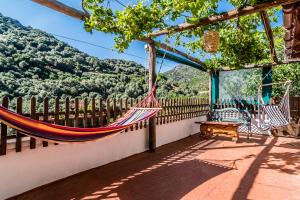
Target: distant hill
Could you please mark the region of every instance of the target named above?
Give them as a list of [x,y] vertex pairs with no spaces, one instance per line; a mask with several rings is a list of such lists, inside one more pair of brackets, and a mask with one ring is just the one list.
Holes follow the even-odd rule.
[[188,66],[183,65],[179,65],[174,68],[164,73],[162,78],[160,79],[169,84],[161,85],[162,88],[172,86],[172,90],[171,88],[166,88],[161,92],[166,92],[165,96],[187,96],[191,97],[195,96],[202,97],[208,97],[208,89],[209,85],[208,83],[209,77],[208,73],[199,70]]
[[[11,99],[21,96],[28,100],[31,96],[35,95],[40,103],[45,96],[51,97],[58,96],[63,98],[67,96],[72,97],[99,97],[106,98],[110,96],[136,98],[144,94],[147,90],[147,70],[141,65],[134,62],[116,59],[107,59],[101,60],[95,57],[88,55],[44,32],[33,28],[24,26],[14,19],[0,15],[0,97],[7,96]],[[190,96],[199,95],[198,91],[203,85],[208,78],[199,71],[186,67],[180,66],[175,69],[167,72],[160,76],[164,78],[159,81],[160,87],[157,94],[161,97],[181,96],[184,95]]]
[[134,62],[115,59],[107,59],[101,60],[95,57],[90,56],[78,50],[48,34],[42,31],[21,25],[18,21],[5,17],[0,14],[0,96],[8,96],[12,98],[19,96],[28,97],[34,95],[40,97],[51,96],[72,96],[92,97],[101,96],[105,99],[108,95],[130,97],[134,98],[144,94],[145,90],[144,85],[146,72],[144,67]]

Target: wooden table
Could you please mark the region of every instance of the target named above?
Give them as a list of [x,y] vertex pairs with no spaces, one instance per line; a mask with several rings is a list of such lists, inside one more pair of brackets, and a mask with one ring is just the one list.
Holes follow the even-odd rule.
[[208,122],[196,122],[194,123],[200,124],[200,131],[201,135],[207,138],[209,138],[214,135],[218,135],[220,134],[225,135],[229,135],[233,140],[237,141],[239,137],[238,128],[241,124],[242,123],[230,122],[211,121],[206,121]]

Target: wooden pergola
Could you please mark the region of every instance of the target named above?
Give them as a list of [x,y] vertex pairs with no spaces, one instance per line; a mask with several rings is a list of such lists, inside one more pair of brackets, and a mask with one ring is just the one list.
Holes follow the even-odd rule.
[[[149,92],[152,89],[156,79],[155,66],[156,62],[157,48],[164,49],[164,50],[181,56],[199,65],[202,69],[206,67],[202,61],[164,43],[155,41],[153,38],[158,36],[181,32],[187,30],[195,29],[202,26],[212,24],[223,21],[233,19],[238,17],[250,15],[254,13],[260,13],[262,21],[267,37],[269,41],[269,45],[272,62],[270,63],[259,65],[249,65],[244,68],[262,68],[263,84],[268,84],[272,83],[272,67],[278,65],[287,64],[295,62],[299,62],[300,54],[300,16],[298,19],[298,9],[300,12],[300,0],[277,0],[269,2],[263,3],[253,6],[247,6],[243,8],[230,10],[230,11],[211,16],[200,18],[196,24],[184,23],[169,27],[170,28],[155,31],[147,35],[143,38],[139,40],[148,44],[149,60]],[[266,10],[282,5],[285,16],[284,17],[284,25],[287,30],[285,40],[286,53],[288,60],[282,61],[278,60],[275,48],[273,35],[268,15]],[[47,7],[75,18],[81,20],[88,16],[88,13],[76,9],[55,0],[31,0],[33,1]],[[210,72],[210,105],[219,98],[219,71],[215,72]],[[156,145],[156,134],[155,119],[154,117],[149,120],[149,149],[154,152]],[[264,87],[262,92],[265,102],[268,102],[271,96],[272,87],[270,84],[268,87]]]

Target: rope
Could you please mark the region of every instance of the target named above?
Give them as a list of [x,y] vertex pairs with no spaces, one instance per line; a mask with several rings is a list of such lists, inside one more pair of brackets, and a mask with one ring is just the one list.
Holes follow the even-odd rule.
[[147,58],[139,56],[131,53],[127,53],[125,52],[121,53],[113,49],[103,46],[91,43],[86,41],[80,40],[73,38],[57,34],[51,33],[52,35],[63,38],[77,42],[84,43],[82,44],[87,44],[92,46],[100,48],[111,51],[126,55],[132,56],[137,58],[145,60]]

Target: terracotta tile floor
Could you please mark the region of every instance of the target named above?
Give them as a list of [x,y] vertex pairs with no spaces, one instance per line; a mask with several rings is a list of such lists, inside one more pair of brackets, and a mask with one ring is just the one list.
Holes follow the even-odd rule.
[[17,199],[43,200],[52,199],[73,199],[97,199],[146,200],[209,199],[213,200],[240,199],[260,199],[264,200],[281,199],[300,199],[300,140],[289,138],[278,138],[259,136],[254,136],[248,141],[244,136],[237,143],[221,138],[215,138],[208,140],[201,140],[198,134],[184,139],[158,148],[156,153],[144,153],[72,176],[68,178],[28,192],[14,198]]

